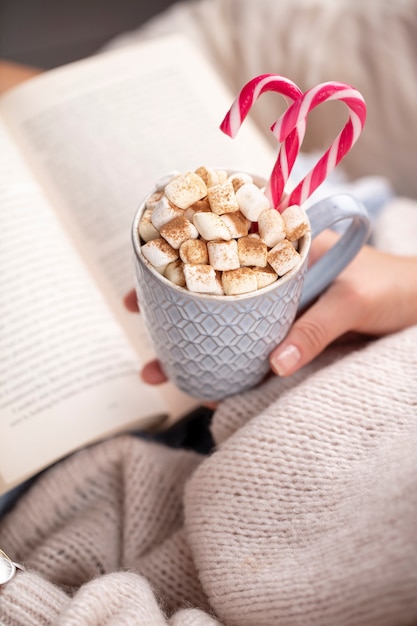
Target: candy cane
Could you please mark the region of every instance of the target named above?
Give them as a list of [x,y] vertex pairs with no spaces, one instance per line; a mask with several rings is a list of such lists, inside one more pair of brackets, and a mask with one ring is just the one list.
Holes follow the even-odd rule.
[[305,177],[294,189],[290,194],[280,202],[279,211],[292,204],[302,204],[325,179],[328,175],[346,155],[353,146],[362,132],[366,118],[366,104],[361,93],[349,85],[336,82],[324,82],[309,90],[300,98],[295,101],[271,128],[273,133],[281,144],[289,139],[302,120],[306,120],[310,111],[326,101],[337,100],[343,101],[349,109],[349,118],[344,127],[329,148]]
[[[264,74],[254,78],[244,86],[230,108],[220,126],[221,130],[232,138],[236,135],[243,122],[253,105],[262,93],[269,91],[280,93],[288,101],[295,102],[304,95],[297,85],[287,78],[274,74]],[[306,123],[305,119],[300,119],[299,123],[289,133],[280,149],[265,192],[273,207],[277,207],[281,200],[284,188],[299,151],[305,133]]]

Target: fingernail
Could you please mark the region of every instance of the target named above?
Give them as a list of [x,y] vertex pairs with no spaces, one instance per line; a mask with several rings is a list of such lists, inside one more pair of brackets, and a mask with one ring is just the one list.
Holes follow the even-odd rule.
[[284,376],[293,370],[301,358],[301,354],[299,350],[295,345],[289,344],[282,349],[277,352],[275,352],[271,359],[271,364],[273,369],[275,373],[281,376]]

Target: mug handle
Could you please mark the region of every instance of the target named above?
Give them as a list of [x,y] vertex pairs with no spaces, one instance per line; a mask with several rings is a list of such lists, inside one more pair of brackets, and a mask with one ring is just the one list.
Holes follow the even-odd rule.
[[336,244],[325,253],[307,272],[299,304],[298,311],[306,308],[323,292],[352,260],[366,242],[370,234],[371,228],[370,220],[366,209],[362,202],[350,195],[343,193],[326,198],[309,207],[307,211],[311,227],[312,240],[324,230],[330,228],[340,221],[349,219],[351,223]]

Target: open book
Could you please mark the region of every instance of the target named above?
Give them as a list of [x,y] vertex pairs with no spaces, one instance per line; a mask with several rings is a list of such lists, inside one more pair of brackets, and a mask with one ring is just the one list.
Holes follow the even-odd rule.
[[172,36],[121,50],[108,52],[44,73],[0,97],[0,494],[71,452],[94,441],[133,428],[148,428],[166,415],[170,423],[197,403],[167,383],[155,389],[139,381],[140,366],[152,357],[152,347],[139,317],[123,309],[122,298],[134,285],[130,229],[136,207],[155,181],[171,170],[195,169],[201,165],[238,168],[267,176],[273,167],[274,153],[248,120],[234,141],[222,134],[218,126],[234,98],[200,54],[183,38]]

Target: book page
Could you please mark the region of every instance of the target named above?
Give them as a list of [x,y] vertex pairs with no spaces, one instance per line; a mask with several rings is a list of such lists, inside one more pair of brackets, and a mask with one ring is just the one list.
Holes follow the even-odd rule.
[[274,157],[269,146],[247,120],[234,141],[219,131],[219,125],[234,99],[203,58],[186,40],[174,35],[164,39],[151,41],[123,50],[108,52],[48,73],[13,91],[1,101],[1,111],[77,245],[84,259],[140,354],[150,355],[149,346],[139,328],[137,317],[124,311],[121,302],[123,296],[134,285],[130,230],[135,211],[144,195],[151,191],[156,180],[170,171],[194,169],[202,165],[248,170],[267,177],[273,167]]
[[[14,153],[2,129],[2,180],[1,318],[2,324],[0,425],[5,434],[0,443],[0,471],[11,484],[23,470],[22,464],[34,465],[32,454],[40,457],[44,465],[92,435],[108,432],[151,411],[152,415],[162,410],[160,394],[174,416],[183,414],[197,403],[168,383],[156,389],[139,383],[139,366],[153,356],[153,350],[139,316],[124,311],[121,298],[135,285],[130,232],[135,210],[158,178],[173,170],[194,169],[202,165],[247,170],[268,177],[274,158],[270,148],[247,121],[235,141],[224,135],[218,128],[233,98],[207,64],[185,40],[174,36],[125,49],[109,52],[45,73],[0,97],[0,113],[21,154]],[[30,450],[42,432],[42,450]],[[27,166],[37,181],[27,182]],[[62,450],[57,442],[63,432]],[[59,221],[54,221],[52,206]]]
[[86,272],[82,262],[36,181],[32,179],[26,165],[13,145],[6,129],[0,121],[0,418],[0,493],[76,448],[121,429],[140,425],[144,428],[168,410],[159,393],[152,387],[139,383],[138,372],[141,362],[91,277]]

